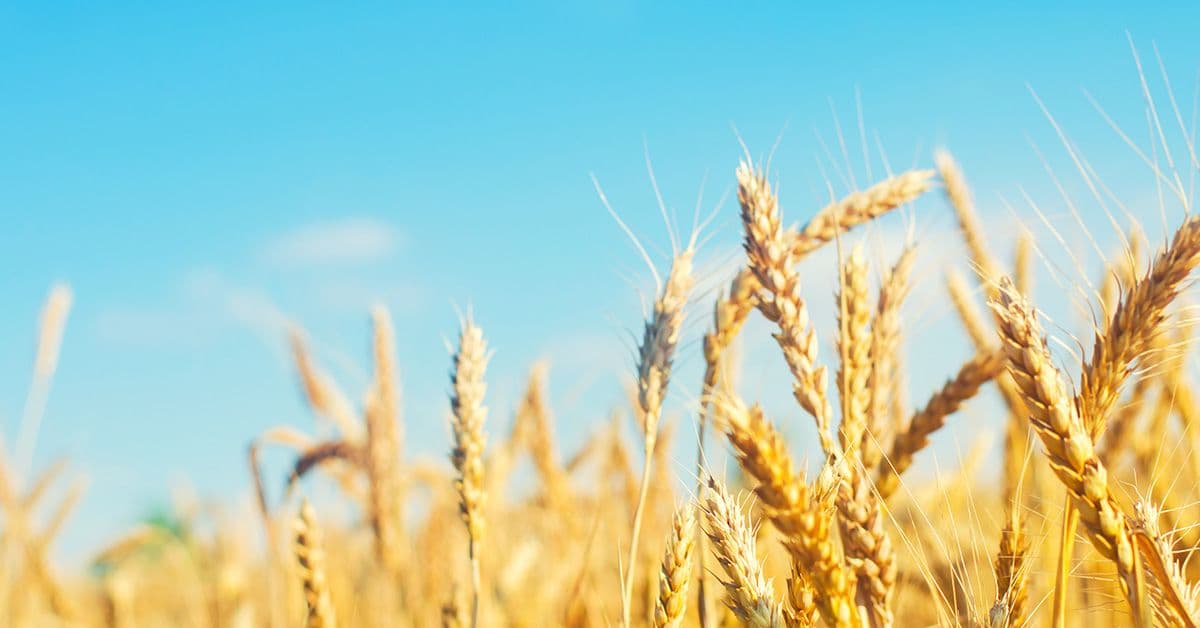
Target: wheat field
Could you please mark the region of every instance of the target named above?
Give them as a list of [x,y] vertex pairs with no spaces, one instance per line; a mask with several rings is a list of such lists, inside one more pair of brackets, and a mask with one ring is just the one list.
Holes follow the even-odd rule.
[[[1095,290],[1085,289],[1089,324],[1065,333],[1062,315],[1040,310],[1032,286],[1046,271],[1040,251],[1063,243],[1023,236],[1012,251],[996,251],[981,222],[964,169],[943,149],[922,167],[885,177],[819,208],[791,206],[777,193],[768,161],[746,158],[723,174],[736,189],[736,211],[726,210],[742,241],[737,257],[712,272],[701,230],[671,235],[670,260],[659,265],[630,371],[628,398],[579,449],[562,450],[546,388],[547,364],[533,364],[508,425],[489,406],[488,366],[493,356],[483,312],[462,315],[447,363],[421,367],[449,372],[445,417],[453,448],[425,457],[405,450],[405,430],[431,428],[405,416],[393,319],[383,306],[363,313],[370,326],[369,388],[343,391],[318,361],[298,325],[288,335],[294,373],[315,424],[275,426],[245,444],[245,478],[255,497],[254,513],[233,521],[199,509],[178,513],[178,525],[146,522],[95,551],[85,573],[60,573],[49,555],[69,517],[84,487],[75,484],[52,504],[65,467],[29,468],[71,304],[71,288],[55,285],[43,309],[28,408],[0,466],[3,568],[0,615],[9,626],[403,627],[408,626],[989,626],[1196,626],[1200,612],[1200,403],[1191,391],[1194,315],[1191,273],[1200,262],[1200,217],[1190,214],[1190,175],[1200,167],[1183,122],[1185,152],[1176,162],[1151,165],[1160,186],[1183,210],[1164,214],[1169,234],[1158,242],[1137,224],[1122,229],[1121,245],[1092,273]],[[934,293],[954,314],[974,353],[962,363],[931,363],[922,347],[907,345],[915,262],[929,245],[912,237],[880,247],[865,232],[918,199],[951,215],[967,256],[949,263]],[[929,479],[910,475],[943,428],[974,405],[1004,421],[1003,439]],[[766,328],[791,388],[791,416],[771,416],[737,381],[741,336]],[[817,321],[810,314],[809,257],[823,248],[836,250],[835,319]],[[802,460],[784,421],[800,425],[822,455]],[[942,386],[910,391],[910,368],[944,373]],[[685,352],[704,366],[700,381],[684,381],[672,368]],[[267,450],[290,456],[287,477],[269,475],[260,460]],[[698,290],[702,262],[724,285],[715,295]],[[683,465],[670,454],[680,438],[697,448]],[[311,485],[319,479],[336,486],[335,497],[315,500]],[[700,344],[680,342],[688,323],[704,329]],[[692,400],[680,416],[665,402],[671,396]],[[535,474],[528,482],[513,472],[528,460]],[[982,404],[983,391],[994,391],[1000,403]],[[630,234],[651,269],[652,255]]]

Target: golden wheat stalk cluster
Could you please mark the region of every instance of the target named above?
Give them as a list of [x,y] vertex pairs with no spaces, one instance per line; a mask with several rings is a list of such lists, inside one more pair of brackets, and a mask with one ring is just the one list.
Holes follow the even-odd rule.
[[[99,552],[87,578],[58,575],[48,553],[83,488],[72,489],[45,517],[35,513],[64,467],[27,472],[71,297],[62,287],[48,301],[16,465],[0,459],[4,625],[191,626],[716,626],[808,627],[1140,625],[1195,626],[1200,619],[1200,568],[1190,557],[1200,545],[1200,412],[1186,364],[1192,336],[1186,289],[1200,258],[1200,218],[1185,215],[1159,249],[1146,255],[1139,230],[1131,231],[1083,309],[1093,314],[1086,342],[1060,336],[1063,325],[1035,305],[1036,240],[1020,237],[1010,265],[993,253],[962,168],[943,150],[932,168],[900,173],[820,207],[800,227],[789,226],[770,172],[747,160],[734,170],[742,251],[725,270],[698,345],[686,342],[688,315],[705,297],[697,233],[682,245],[673,238],[668,271],[656,284],[630,371],[632,397],[574,451],[559,450],[547,363],[533,364],[505,435],[487,409],[490,346],[474,316],[464,317],[451,350],[445,418],[404,417],[394,325],[386,308],[370,312],[372,376],[357,404],[324,370],[298,326],[287,335],[301,393],[319,424],[311,435],[291,425],[266,429],[247,449],[254,518],[194,503],[177,506],[176,522],[141,525]],[[947,298],[971,350],[951,363],[939,365],[905,312],[922,246],[907,236],[884,247],[864,247],[863,233],[889,238],[876,221],[915,201],[938,208],[928,191],[940,187],[962,241],[965,258],[945,269]],[[738,338],[761,328],[792,399],[782,410],[746,396],[735,380]],[[937,440],[956,420],[972,431],[993,413],[1004,437],[995,461],[982,449],[929,480]],[[829,284],[810,261],[821,251],[836,259],[834,321],[814,320],[810,284]],[[404,453],[405,422],[409,430],[446,430],[450,460]],[[696,389],[674,377],[676,361],[699,347],[703,375]],[[909,405],[910,368],[941,374],[945,381]],[[672,443],[682,435],[695,439],[696,466],[680,464]],[[275,479],[263,457],[288,452],[287,473]],[[807,441],[818,445],[812,458],[797,454]],[[672,397],[691,412],[676,416]]]

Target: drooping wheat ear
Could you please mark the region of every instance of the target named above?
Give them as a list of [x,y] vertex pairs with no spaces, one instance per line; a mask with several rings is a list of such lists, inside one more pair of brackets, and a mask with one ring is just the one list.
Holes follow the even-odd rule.
[[913,170],[884,180],[862,191],[854,192],[826,206],[815,215],[798,234],[792,236],[792,255],[798,260],[836,238],[839,234],[876,218],[918,197],[928,189],[933,172],[926,170]]
[[901,340],[900,310],[909,290],[909,277],[915,258],[915,248],[908,246],[883,278],[871,327],[870,360],[870,381],[868,385],[871,398],[871,407],[867,417],[867,430],[863,435],[861,446],[861,457],[863,466],[868,469],[876,468],[880,463],[884,446],[893,438],[890,408],[895,392],[896,373]]
[[928,446],[930,435],[943,427],[947,418],[959,409],[962,404],[976,395],[981,386],[995,377],[1004,369],[1005,355],[997,350],[977,354],[961,366],[959,372],[928,400],[924,408],[914,414],[906,431],[897,434],[888,458],[880,463],[876,485],[879,494],[885,498],[890,497],[900,487],[900,475],[911,466],[915,454]]
[[347,440],[358,442],[362,436],[362,428],[356,420],[347,399],[329,377],[320,371],[314,363],[307,348],[302,331],[294,326],[289,332],[289,338],[293,359],[297,369],[305,398],[314,414],[331,422]]
[[[728,382],[724,361],[725,354],[740,332],[751,311],[756,307],[760,285],[754,273],[748,268],[742,268],[731,282],[728,294],[719,296],[714,304],[713,327],[703,338],[703,349],[705,364],[701,390],[696,464],[697,480],[696,495],[702,493],[704,477],[703,467],[706,463],[705,447],[707,427],[711,419],[712,398],[720,381]],[[698,533],[700,572],[700,580],[698,586],[698,610],[702,627],[707,628],[709,607],[706,586],[706,566],[703,533]]]
[[307,607],[306,624],[307,628],[336,628],[336,620],[329,590],[325,568],[325,556],[321,531],[317,523],[314,511],[308,501],[304,499],[294,526],[295,539],[294,550],[299,568]]
[[394,333],[389,313],[383,306],[377,306],[372,311],[373,332],[372,349],[375,365],[374,381],[366,405],[365,419],[367,439],[366,450],[366,468],[369,481],[369,502],[368,515],[375,537],[377,557],[389,572],[397,575],[401,566],[401,545],[403,514],[401,508],[403,497],[398,468],[401,450],[400,397],[394,348],[395,344]]
[[938,150],[935,154],[935,162],[944,186],[946,195],[955,212],[961,233],[966,244],[970,260],[988,288],[991,297],[993,287],[993,281],[1000,273],[1000,266],[988,250],[982,227],[980,223],[969,187],[959,166],[950,153],[945,150]]
[[996,296],[989,299],[989,305],[998,316],[1003,347],[1008,357],[1008,370],[1024,395],[1032,423],[1043,444],[1052,469],[1066,488],[1089,540],[1100,554],[1113,562],[1116,567],[1123,593],[1130,605],[1135,618],[1143,617],[1143,599],[1135,549],[1125,516],[1110,492],[1107,470],[1096,455],[1092,438],[1082,421],[1058,370],[1054,365],[1032,306],[1015,289],[1007,278],[1002,278]]
[[1177,230],[1170,245],[1156,257],[1148,273],[1124,291],[1121,300],[1104,332],[1096,335],[1091,361],[1083,367],[1078,398],[1079,412],[1093,439],[1102,434],[1106,426],[1108,412],[1120,393],[1121,385],[1128,376],[1134,363],[1148,348],[1152,339],[1161,331],[1167,306],[1175,299],[1191,271],[1200,261],[1200,217],[1191,217]]
[[704,511],[707,535],[713,544],[714,553],[727,578],[722,582],[729,596],[728,605],[744,623],[757,628],[780,628],[784,626],[781,606],[775,601],[771,583],[765,576],[757,555],[755,535],[741,511],[741,507],[727,492],[721,483],[710,477]]
[[328,462],[343,461],[358,469],[365,467],[366,460],[362,450],[359,446],[339,440],[318,442],[302,450],[294,462],[287,479],[285,489],[289,494],[299,480],[303,478],[308,472],[319,466]]
[[1159,524],[1160,510],[1147,500],[1138,500],[1134,507],[1133,528],[1149,581],[1157,585],[1149,587],[1149,599],[1158,625],[1195,627],[1200,621],[1200,585],[1189,580],[1184,570],[1186,563],[1174,559],[1173,539],[1170,534],[1162,535]]
[[817,606],[828,624],[835,626],[855,626],[855,578],[844,564],[837,546],[833,526],[834,512],[832,500],[835,480],[822,475],[823,481],[811,491],[803,476],[797,474],[786,444],[758,405],[748,408],[735,398],[721,398],[716,403],[718,424],[725,433],[741,466],[757,484],[754,490],[771,522],[782,535],[784,543],[796,564],[805,572],[815,593]]
[[484,532],[484,451],[486,443],[484,424],[488,412],[483,402],[486,391],[485,372],[489,356],[482,330],[468,317],[462,322],[457,351],[453,357],[453,369],[451,373],[451,423],[454,440],[451,458],[457,472],[456,487],[459,496],[460,512],[468,533],[468,553],[472,577],[471,626],[478,626],[480,589],[480,546]]
[[865,438],[871,438],[866,434],[867,415],[871,408],[871,391],[869,387],[871,368],[870,308],[868,289],[867,267],[860,247],[856,246],[840,267],[839,314],[838,319],[840,331],[837,344],[840,356],[840,367],[837,380],[842,408],[842,419],[839,429],[839,440],[846,457],[847,464],[855,464],[859,459],[859,446]]
[[758,307],[765,317],[779,326],[774,336],[781,348],[794,380],[793,393],[800,406],[815,418],[822,448],[829,454],[836,450],[831,434],[832,407],[826,392],[827,369],[817,364],[818,346],[814,330],[810,327],[807,307],[800,293],[799,276],[795,269],[796,257],[788,246],[776,198],[764,174],[743,161],[737,169],[738,193],[745,236],[744,243],[749,267],[762,286]]
[[629,627],[641,526],[646,497],[652,476],[652,457],[656,444],[658,425],[671,374],[674,354],[679,338],[685,314],[685,308],[693,283],[693,250],[690,246],[675,256],[667,279],[656,298],[650,318],[646,321],[639,353],[637,372],[638,407],[642,424],[644,452],[643,470],[635,509],[624,585],[622,591],[623,626]]
[[1024,524],[1019,504],[1010,501],[1006,504],[1007,520],[1001,531],[999,548],[994,567],[997,584],[996,600],[990,614],[992,628],[1019,628],[1026,625],[1027,617],[1027,582],[1028,578],[1026,560],[1029,548],[1029,541],[1024,532]]
[[688,585],[691,577],[693,556],[696,543],[695,508],[694,503],[688,502],[676,510],[673,520],[671,533],[668,539],[659,576],[659,587],[654,619],[654,626],[675,628],[682,625],[686,608]]

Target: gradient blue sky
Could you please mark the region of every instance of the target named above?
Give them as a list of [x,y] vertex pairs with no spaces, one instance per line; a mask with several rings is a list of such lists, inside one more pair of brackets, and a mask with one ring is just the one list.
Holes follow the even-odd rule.
[[[379,300],[394,311],[406,396],[409,453],[443,457],[447,352],[459,307],[470,304],[495,347],[491,402],[496,429],[506,426],[525,368],[541,355],[553,361],[552,388],[564,444],[579,444],[620,398],[618,372],[627,365],[640,310],[627,276],[645,288],[647,273],[592,189],[592,172],[636,232],[663,248],[667,241],[643,162],[646,144],[665,195],[686,226],[703,181],[707,210],[730,189],[739,131],[753,152],[763,155],[782,136],[775,162],[791,220],[801,220],[827,199],[826,179],[844,193],[834,114],[846,132],[859,184],[867,179],[856,129],[858,88],[876,177],[884,170],[881,147],[895,170],[929,162],[933,146],[950,145],[969,170],[989,222],[1009,223],[1001,198],[1057,198],[1030,141],[1070,169],[1052,130],[1025,86],[1032,86],[1114,185],[1136,200],[1152,199],[1151,177],[1126,175],[1138,165],[1087,102],[1085,88],[1140,140],[1146,137],[1143,103],[1126,37],[1128,29],[1151,64],[1156,41],[1188,111],[1200,52],[1200,4],[1135,8],[1125,3],[1009,3],[999,6],[888,3],[852,8],[775,3],[729,5],[551,2],[492,8],[397,7],[394,3],[158,6],[148,3],[3,5],[0,10],[0,290],[0,416],[6,435],[15,431],[29,378],[34,320],[50,283],[69,280],[77,295],[39,449],[39,462],[67,455],[92,484],[63,550],[76,557],[166,499],[173,481],[187,477],[202,495],[246,496],[245,443],[261,429],[279,422],[311,427],[284,350],[281,320],[296,320],[310,330],[319,358],[356,397],[365,384],[367,306]],[[929,349],[919,353],[914,398],[956,367],[963,345],[941,305],[914,308]],[[704,254],[709,287],[736,252],[736,208],[726,201]],[[948,248],[949,213],[935,197],[909,216],[934,253]],[[698,348],[692,340],[681,358],[687,388],[676,397],[680,409],[693,397]],[[833,282],[820,276],[812,297],[827,299]],[[700,304],[688,334],[698,336],[708,304]],[[780,367],[764,348],[764,371]],[[921,278],[937,288],[936,267]]]

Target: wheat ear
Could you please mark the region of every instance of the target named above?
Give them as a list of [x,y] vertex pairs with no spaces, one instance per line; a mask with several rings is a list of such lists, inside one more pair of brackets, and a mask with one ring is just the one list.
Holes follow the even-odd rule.
[[1154,611],[1154,616],[1160,625],[1180,626],[1194,628],[1200,620],[1200,586],[1188,580],[1184,564],[1175,560],[1172,540],[1169,535],[1163,535],[1159,527],[1160,510],[1148,501],[1139,500],[1135,503],[1134,530],[1149,579],[1159,585],[1150,588],[1149,598]]
[[784,626],[782,608],[774,599],[771,583],[765,576],[757,555],[755,535],[741,511],[741,507],[714,478],[710,477],[704,511],[707,535],[713,544],[714,553],[727,578],[723,583],[729,595],[729,606],[738,617],[748,625],[757,628],[780,628]]
[[403,494],[397,467],[400,461],[401,437],[399,390],[394,345],[394,331],[389,313],[383,306],[377,306],[372,311],[372,350],[375,366],[374,380],[366,406],[365,418],[367,442],[365,447],[367,476],[369,481],[369,519],[375,536],[377,557],[390,573],[397,575],[401,567],[401,546],[403,514],[401,509]]
[[958,373],[930,398],[924,407],[913,415],[907,430],[897,435],[887,459],[881,462],[875,484],[880,495],[887,499],[900,487],[900,476],[912,465],[914,455],[929,445],[929,436],[943,427],[947,418],[959,409],[962,404],[976,395],[980,387],[1000,373],[1004,366],[1004,355],[997,350],[976,355],[962,365]]
[[1026,625],[1028,612],[1027,605],[1028,568],[1026,562],[1030,542],[1024,532],[1024,524],[1019,504],[1011,501],[1006,504],[1007,518],[1001,533],[999,547],[994,566],[997,585],[996,601],[990,612],[990,624],[992,628],[1019,628]]
[[[935,153],[935,162],[944,186],[946,196],[956,215],[961,234],[967,246],[968,255],[977,272],[983,277],[985,285],[992,286],[992,281],[1000,274],[1000,266],[988,250],[969,186],[959,166],[951,154],[945,150],[940,150]],[[989,288],[989,297],[993,293]]]
[[468,554],[472,577],[471,606],[471,626],[478,626],[480,590],[480,547],[485,528],[483,508],[485,499],[484,468],[484,451],[486,443],[484,430],[487,408],[483,405],[486,391],[485,372],[489,356],[482,330],[469,317],[462,322],[457,351],[453,357],[450,403],[452,412],[451,420],[454,442],[451,458],[457,472],[456,487],[459,498],[460,512],[468,533]]
[[1096,335],[1091,360],[1083,368],[1077,401],[1081,418],[1094,440],[1104,433],[1109,409],[1120,394],[1121,385],[1128,376],[1135,360],[1143,354],[1162,327],[1168,305],[1175,299],[1192,269],[1200,262],[1200,217],[1191,217],[1177,230],[1169,246],[1156,257],[1148,273],[1125,291],[1105,330]]
[[336,620],[330,596],[325,568],[325,557],[321,531],[316,521],[315,513],[308,501],[304,499],[294,526],[295,539],[294,550],[300,573],[307,607],[306,624],[307,628],[336,628]]
[[995,297],[988,300],[999,319],[1003,348],[1008,357],[1008,370],[1024,395],[1032,423],[1045,448],[1051,467],[1063,484],[1092,544],[1101,555],[1115,564],[1123,593],[1137,618],[1142,618],[1145,609],[1136,553],[1124,514],[1110,492],[1107,470],[1097,456],[1091,436],[1083,423],[1058,370],[1054,365],[1032,306],[1018,293],[1007,278],[1003,278]]
[[874,316],[871,323],[870,366],[870,380],[868,384],[871,397],[871,408],[867,416],[867,429],[863,436],[860,451],[863,466],[868,469],[876,468],[880,464],[884,447],[894,437],[893,426],[888,420],[896,386],[898,357],[901,341],[901,327],[900,310],[909,290],[909,277],[915,258],[915,248],[908,246],[882,280]]
[[671,530],[664,553],[659,579],[658,595],[654,618],[654,625],[660,628],[675,628],[682,626],[686,609],[688,585],[692,574],[692,563],[696,544],[695,505],[689,502],[677,509],[673,518]]
[[869,327],[871,314],[867,284],[867,267],[860,247],[856,246],[848,257],[843,260],[840,271],[839,310],[839,326],[838,345],[840,364],[837,380],[841,403],[842,418],[839,430],[839,439],[847,464],[855,464],[859,459],[859,445],[871,435],[866,434],[868,413],[871,409],[871,336]]
[[[714,306],[712,328],[703,338],[705,368],[702,381],[698,429],[696,465],[697,480],[696,495],[702,492],[704,479],[703,468],[706,463],[705,445],[707,427],[711,420],[712,406],[711,401],[720,381],[726,377],[724,359],[726,352],[737,337],[750,313],[756,306],[760,286],[753,272],[747,268],[742,268],[731,282],[727,294],[718,296]],[[707,576],[704,546],[704,536],[701,531],[697,536],[699,546],[700,577],[698,585],[698,612],[702,628],[709,628],[709,608],[706,584]]]
[[308,350],[302,331],[294,326],[289,332],[289,342],[293,359],[299,376],[304,397],[314,414],[331,422],[347,440],[358,442],[362,436],[362,428],[355,419],[350,405],[345,396],[329,377],[318,369]]
[[757,484],[754,490],[773,525],[784,536],[783,541],[798,567],[807,575],[823,618],[832,626],[853,626],[856,619],[854,575],[847,569],[840,554],[833,529],[834,514],[833,500],[836,478],[823,472],[816,487],[810,489],[802,476],[797,474],[786,444],[758,406],[748,408],[735,398],[722,398],[716,403],[718,424],[725,433],[741,466]]
[[623,625],[629,628],[641,528],[646,498],[652,476],[652,464],[659,423],[672,369],[675,349],[678,343],[685,314],[685,308],[693,283],[693,250],[690,246],[674,257],[668,278],[656,299],[650,319],[646,321],[642,341],[639,348],[637,391],[638,406],[643,434],[643,470],[634,512],[629,550],[622,596]]
[[810,326],[807,307],[800,293],[799,275],[795,269],[796,257],[787,244],[777,200],[764,174],[744,161],[737,169],[738,193],[744,230],[744,245],[749,267],[762,286],[758,307],[765,317],[776,324],[778,329],[774,336],[782,351],[793,377],[793,394],[802,408],[814,417],[823,449],[827,454],[837,450],[831,435],[832,407],[826,392],[827,369],[817,364],[817,342],[815,333]]
[[805,226],[800,232],[792,236],[791,255],[798,260],[831,241],[846,230],[874,219],[918,197],[928,189],[933,172],[926,170],[914,170],[889,178],[861,191],[854,192],[821,209]]

